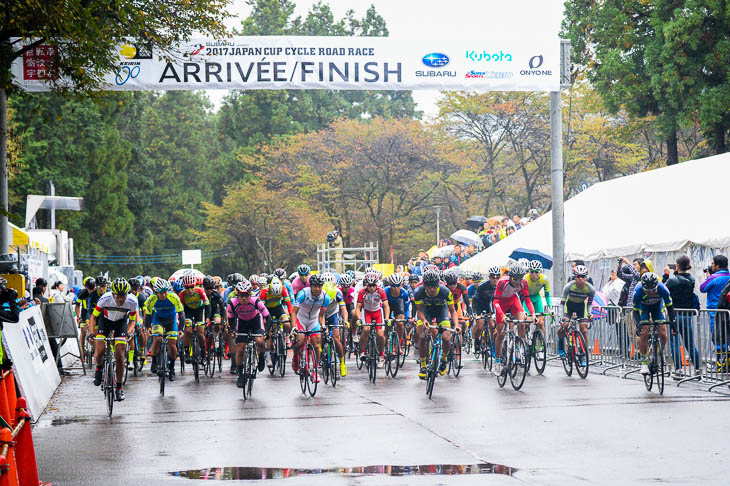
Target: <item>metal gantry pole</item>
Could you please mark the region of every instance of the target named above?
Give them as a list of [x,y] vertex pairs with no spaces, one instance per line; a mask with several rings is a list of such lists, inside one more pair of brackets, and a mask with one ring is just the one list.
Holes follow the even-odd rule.
[[436,223],[436,245],[438,246],[440,239],[440,212],[441,206],[433,206],[436,211],[437,220]]

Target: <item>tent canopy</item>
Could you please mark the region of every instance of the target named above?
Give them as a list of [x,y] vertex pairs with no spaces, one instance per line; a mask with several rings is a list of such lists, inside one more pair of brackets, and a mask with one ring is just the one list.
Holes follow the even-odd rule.
[[[730,219],[724,216],[727,201],[721,185],[730,178],[730,153],[728,153],[619,178],[596,184],[565,202],[565,260],[582,259],[586,261],[637,254],[643,252],[661,252],[681,250],[691,244],[715,248],[730,247]],[[493,245],[462,264],[462,269],[484,271],[491,265],[505,264],[513,250],[520,247],[535,249],[552,256],[552,213],[548,212],[517,232]]]
[[14,247],[23,247],[36,248],[48,254],[50,248],[48,242],[41,238],[29,233],[13,224],[8,221],[8,226],[12,231],[12,238],[9,246]]

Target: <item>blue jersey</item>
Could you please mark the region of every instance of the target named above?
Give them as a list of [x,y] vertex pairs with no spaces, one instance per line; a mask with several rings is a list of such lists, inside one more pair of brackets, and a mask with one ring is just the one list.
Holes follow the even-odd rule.
[[656,322],[665,320],[662,310],[666,307],[670,320],[674,321],[674,311],[670,294],[668,290],[664,284],[658,282],[658,290],[655,295],[650,296],[645,293],[642,284],[638,284],[634,290],[633,303],[633,308],[634,318],[640,321],[648,321],[650,317]]
[[294,298],[295,296],[291,282],[287,279],[282,280],[282,284],[287,290],[288,291],[288,295]]
[[410,297],[408,291],[401,287],[399,295],[395,297],[391,295],[391,287],[389,286],[385,288],[385,294],[386,294],[391,313],[394,315],[403,314],[405,319],[410,318]]
[[322,290],[316,298],[311,295],[311,287],[306,287],[300,291],[295,300],[293,305],[298,308],[297,317],[301,322],[313,322],[317,319],[322,308],[326,309],[330,304],[331,300],[329,296]]
[[470,301],[473,301],[473,299],[476,293],[477,286],[476,284],[472,284],[468,286],[467,291],[468,297]]

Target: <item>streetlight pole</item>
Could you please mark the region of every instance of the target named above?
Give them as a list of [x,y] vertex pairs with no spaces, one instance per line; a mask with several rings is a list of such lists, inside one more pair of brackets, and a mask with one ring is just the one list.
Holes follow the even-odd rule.
[[438,246],[440,239],[440,212],[441,206],[436,205],[438,206],[433,206],[433,207],[436,211],[437,220],[436,223],[436,245]]

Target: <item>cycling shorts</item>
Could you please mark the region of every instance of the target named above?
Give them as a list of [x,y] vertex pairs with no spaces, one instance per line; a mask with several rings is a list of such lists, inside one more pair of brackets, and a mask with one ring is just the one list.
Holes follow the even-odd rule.
[[[544,313],[543,299],[539,294],[535,296],[530,296],[530,300],[532,301],[534,307],[535,313]],[[526,314],[529,310],[526,301],[523,304],[523,308]]]
[[378,309],[380,310],[372,311],[364,310],[364,319],[365,323],[369,324],[375,322],[376,324],[375,329],[382,329],[384,324],[383,317],[383,313],[382,309]]
[[97,338],[102,337],[100,336],[107,337],[113,330],[117,342],[126,342],[127,331],[129,320],[125,318],[117,321],[112,321],[101,315],[98,320],[96,334]]
[[334,325],[339,325],[341,321],[339,314],[333,314],[332,316],[326,317],[325,322],[325,323],[328,327]]
[[519,297],[516,294],[506,299],[503,298],[498,300],[498,302],[502,311],[502,314],[498,314],[497,319],[497,324],[501,324],[503,322],[505,314],[510,313],[514,319],[519,314],[523,312],[523,308]]
[[184,312],[186,320],[189,320],[197,325],[202,325],[204,318],[204,311],[205,311],[204,307],[196,308],[198,309],[193,309],[188,307],[184,307]]
[[161,336],[164,332],[168,339],[169,340],[177,340],[178,336],[177,318],[167,319],[153,318],[153,321],[151,325],[152,336]]
[[302,321],[297,315],[297,331],[308,331],[312,332],[317,331],[321,331],[321,327],[317,316],[314,320],[308,321],[309,320]]
[[576,314],[576,318],[582,318],[586,317],[585,313],[586,307],[585,302],[573,302],[568,300],[565,305],[565,317],[572,318],[574,312]]
[[[427,322],[430,326],[434,320],[438,323],[445,323],[444,326],[447,327],[451,327],[450,314],[448,310],[448,307],[444,305],[445,306],[435,307],[433,309],[430,307],[423,307],[423,312]],[[417,322],[417,326],[425,324],[419,320]]]
[[346,308],[348,313],[348,316],[352,316],[355,307],[354,303],[349,303],[351,304],[346,304]]
[[404,299],[398,298],[391,301],[389,301],[391,315],[405,315],[405,304]]
[[479,299],[475,298],[472,302],[473,310],[476,315],[483,314],[491,314],[493,311],[492,305],[490,300],[485,306]]
[[250,320],[245,320],[237,319],[237,332],[236,343],[243,343],[247,342],[247,335],[250,329],[252,335],[263,335],[264,329],[261,320],[261,318],[258,314],[256,317]]
[[654,322],[661,321],[665,321],[666,319],[662,311],[662,307],[657,305],[652,306],[642,306],[641,309],[640,320],[643,321],[653,320]]

